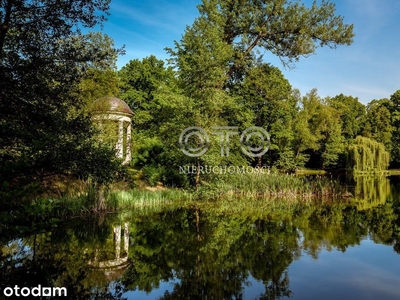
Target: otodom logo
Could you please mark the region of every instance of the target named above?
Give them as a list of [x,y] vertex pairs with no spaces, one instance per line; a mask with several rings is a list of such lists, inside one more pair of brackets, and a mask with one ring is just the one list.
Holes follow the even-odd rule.
[[[181,132],[179,139],[180,148],[185,155],[192,157],[199,157],[205,154],[208,150],[210,146],[210,138],[206,131],[203,128],[194,126],[186,128]],[[241,133],[240,138],[241,149],[244,154],[251,157],[259,157],[263,155],[268,151],[270,144],[270,137],[268,133],[264,128],[254,126],[246,129]],[[212,135],[220,136],[220,144],[221,156],[225,156],[228,157],[230,152],[230,138],[233,136],[239,135],[238,127],[232,126],[214,126],[212,129]]]
[[67,289],[64,287],[43,287],[39,284],[38,286],[34,287],[19,287],[17,284],[13,287],[6,287],[1,293],[6,297],[16,298],[17,297],[30,297],[28,298],[37,297],[41,297],[39,298],[46,297],[67,297]]

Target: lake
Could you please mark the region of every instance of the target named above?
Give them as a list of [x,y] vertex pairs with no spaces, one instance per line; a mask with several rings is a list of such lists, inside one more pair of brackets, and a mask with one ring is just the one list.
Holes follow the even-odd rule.
[[69,295],[60,299],[287,299],[400,299],[400,177],[361,177],[334,179],[349,187],[351,194],[344,199],[324,199],[308,201],[301,205],[280,200],[260,199],[256,200],[238,199],[212,200],[143,207],[133,211],[71,219],[52,228],[29,235],[16,232],[11,240],[0,240],[0,298],[23,293],[32,295],[44,287],[65,289]]

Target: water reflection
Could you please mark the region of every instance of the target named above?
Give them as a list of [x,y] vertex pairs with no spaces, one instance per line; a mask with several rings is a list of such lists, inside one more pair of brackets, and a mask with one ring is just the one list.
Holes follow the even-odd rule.
[[[116,244],[113,240],[113,229],[116,223],[120,222],[116,216],[105,218],[101,216],[96,218],[71,222],[50,232],[39,233],[29,237],[15,239],[0,246],[0,293],[7,287],[35,287],[39,285],[44,286],[67,287],[68,299],[104,299],[108,297],[112,299],[120,299],[122,294],[121,284],[117,281],[110,287],[110,280],[119,278],[123,272],[113,275],[110,269],[101,268],[100,259],[115,254]],[[90,263],[94,261],[95,253],[98,253],[99,263],[96,267]]]
[[[69,299],[108,299],[137,298],[142,292],[153,293],[157,291],[159,299],[276,299],[299,296],[297,283],[301,279],[292,268],[299,262],[303,263],[309,258],[315,261],[321,261],[340,253],[348,258],[349,249],[365,249],[365,241],[372,241],[374,245],[380,244],[380,250],[389,248],[399,251],[399,187],[396,179],[383,177],[379,178],[355,177],[352,182],[352,196],[340,201],[329,203],[325,201],[303,207],[292,205],[285,208],[270,208],[263,205],[263,209],[245,209],[241,212],[230,213],[229,206],[234,204],[205,202],[179,208],[145,212],[135,211],[129,215],[109,216],[71,222],[50,232],[41,233],[28,237],[18,237],[6,243],[0,244],[0,289],[17,284],[21,286],[63,286],[68,288]],[[400,263],[398,255],[385,262],[390,266]],[[376,256],[368,256],[365,263],[376,260],[380,253],[368,248]],[[315,270],[308,265],[301,268],[310,277]],[[340,268],[332,263],[329,272],[336,274]],[[162,282],[171,282],[170,288],[159,290]],[[392,271],[392,280],[400,280],[400,273]],[[334,280],[323,283],[334,290]]]
[[353,202],[359,210],[363,210],[377,206],[385,204],[387,200],[391,193],[391,187],[389,179],[385,176],[374,176],[358,175],[352,178],[355,184]]
[[128,265],[129,243],[129,222],[125,222],[123,231],[124,243],[122,256],[121,253],[121,237],[122,233],[121,229],[121,225],[113,226],[114,240],[114,244],[115,250],[114,257],[109,259],[107,256],[109,254],[104,245],[100,247],[96,246],[93,260],[89,260],[89,264],[94,267],[99,269],[110,270],[124,268]]

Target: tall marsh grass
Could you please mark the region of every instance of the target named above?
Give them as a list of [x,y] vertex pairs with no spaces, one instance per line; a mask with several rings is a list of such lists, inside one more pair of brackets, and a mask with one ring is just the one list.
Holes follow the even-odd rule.
[[[184,190],[168,189],[155,191],[141,190],[136,189],[128,190],[121,190],[109,188],[103,191],[102,194],[104,197],[104,205],[101,212],[116,212],[121,210],[134,209],[152,206],[162,206],[177,202],[187,201],[192,199],[192,195]],[[100,212],[96,207],[96,202],[98,202],[98,190],[93,187],[89,187],[85,193],[79,193],[75,195],[71,194],[70,195],[57,198],[37,199],[32,202],[32,212],[39,213],[41,217],[48,215],[59,217],[81,215],[91,213]]]
[[180,203],[189,201],[193,199],[193,195],[189,192],[184,190],[172,189],[166,189],[154,191],[133,189],[131,190],[111,191],[108,199],[109,203],[113,205],[117,210],[143,208],[153,206],[159,206],[168,205],[174,203]]
[[289,201],[292,199],[308,199],[326,197],[341,197],[347,193],[346,188],[341,186],[338,181],[329,178],[325,176],[300,176],[289,174],[261,174],[252,173],[248,174],[228,174],[221,176],[216,180],[209,184],[205,184],[202,189],[197,193],[201,196],[228,197],[253,197],[251,198],[264,197],[285,199]]

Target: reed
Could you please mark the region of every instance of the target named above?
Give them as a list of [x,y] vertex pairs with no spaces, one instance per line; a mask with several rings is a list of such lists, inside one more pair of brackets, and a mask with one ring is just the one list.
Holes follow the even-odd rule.
[[172,189],[166,189],[155,191],[133,189],[131,190],[112,191],[109,196],[109,201],[113,203],[118,210],[131,209],[143,207],[168,205],[177,202],[181,203],[186,202],[192,200],[193,196],[190,192],[184,190]]
[[205,184],[197,193],[199,198],[203,198],[212,196],[217,198],[234,197],[244,198],[249,197],[255,198],[259,197],[263,198],[267,197],[273,199],[273,198],[286,199],[286,201],[293,199],[301,199],[305,200],[313,198],[330,197],[342,197],[347,191],[345,187],[340,186],[338,182],[325,176],[298,176],[290,174],[259,174],[250,173],[246,174],[227,174],[210,184]]

